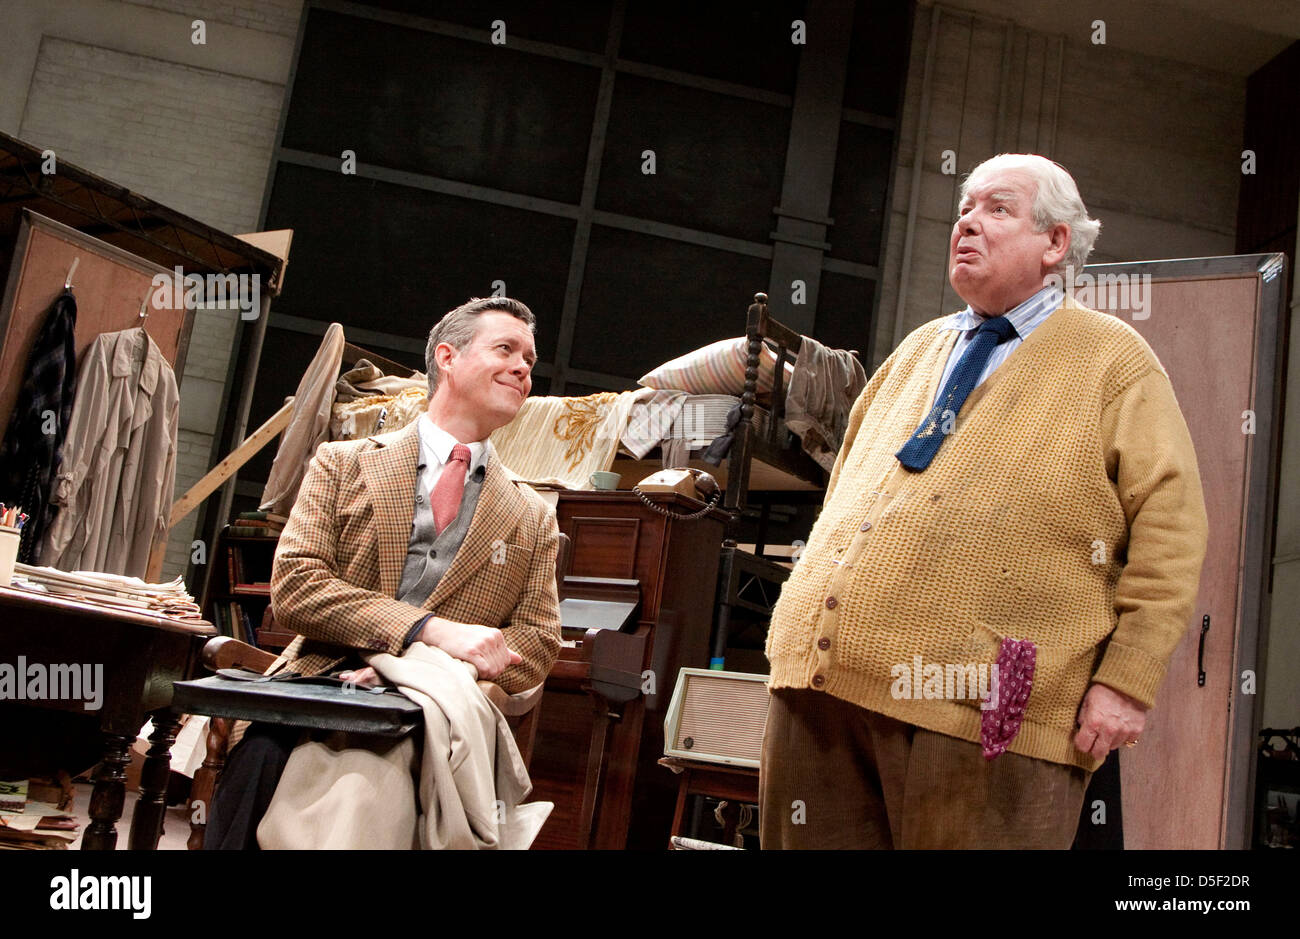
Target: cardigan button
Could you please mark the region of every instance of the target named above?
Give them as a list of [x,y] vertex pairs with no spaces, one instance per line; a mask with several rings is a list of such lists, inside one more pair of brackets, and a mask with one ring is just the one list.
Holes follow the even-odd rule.
[[822,674],[818,674],[813,676],[812,680],[812,684],[816,687],[821,688],[825,683],[825,678]]
[[837,599],[833,596],[826,598],[825,605],[827,608],[832,610],[835,609],[838,604]]
[[820,650],[824,651],[830,649],[831,642],[829,638],[823,637],[818,640],[817,646]]
[[871,521],[865,521],[860,525],[860,529],[863,533],[869,531],[872,527]]
[[382,638],[374,638],[369,641],[369,647],[373,650],[382,651],[387,649],[387,644]]

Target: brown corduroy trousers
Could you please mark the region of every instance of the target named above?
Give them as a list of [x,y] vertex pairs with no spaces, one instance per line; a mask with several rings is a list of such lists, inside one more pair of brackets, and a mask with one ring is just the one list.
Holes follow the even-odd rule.
[[772,691],[760,764],[760,824],[762,849],[1068,849],[1073,841],[1090,772],[1008,752],[986,762],[980,745],[916,727],[813,690],[780,689]]

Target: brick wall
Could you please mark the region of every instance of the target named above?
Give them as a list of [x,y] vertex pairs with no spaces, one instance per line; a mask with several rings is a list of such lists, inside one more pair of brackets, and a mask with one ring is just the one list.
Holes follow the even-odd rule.
[[208,22],[218,22],[250,29],[254,29],[291,37],[295,36],[302,5],[301,0],[245,0],[241,3],[234,0],[125,0],[131,3],[185,15]]
[[[1213,70],[1092,44],[1088,35],[1051,35],[944,8],[940,13],[938,39],[934,48],[920,187],[902,315],[902,335],[932,318],[963,307],[947,282],[947,252],[960,178],[980,161],[999,152],[1039,152],[1069,168],[1092,215],[1104,222],[1091,262],[1233,254],[1246,80]],[[921,122],[922,79],[934,7],[917,9],[895,175],[895,186],[874,348],[876,365],[893,349],[914,161]],[[954,150],[956,174],[943,173],[943,151]]]
[[[42,37],[18,136],[38,146],[53,148],[60,157],[232,234],[255,230],[284,88],[275,84],[54,37]],[[181,427],[178,439],[176,492],[179,496],[207,472],[237,323],[237,312],[197,311],[181,391]],[[198,513],[194,513],[172,532],[163,572],[169,578],[185,571]],[[293,9],[295,23],[299,4],[281,3],[268,8]],[[159,2],[158,6],[181,7],[188,4]],[[243,8],[237,4],[225,4],[232,12]]]

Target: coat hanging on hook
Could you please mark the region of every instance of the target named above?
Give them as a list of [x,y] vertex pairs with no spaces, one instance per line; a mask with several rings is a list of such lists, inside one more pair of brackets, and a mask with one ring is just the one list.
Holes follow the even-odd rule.
[[69,290],[58,297],[49,312],[28,358],[24,381],[11,414],[8,428],[0,448],[0,501],[21,507],[30,518],[21,535],[19,561],[28,562],[35,560],[40,540],[54,520],[57,510],[49,501],[60,465],[63,447],[72,412],[77,381],[75,355],[76,301]]
[[166,542],[174,484],[179,400],[176,376],[156,342],[141,328],[136,327],[98,336],[84,352],[79,363],[77,401],[70,419],[63,466],[56,479],[49,499],[61,508],[41,547],[39,563],[67,570],[90,570],[145,577],[152,548]]

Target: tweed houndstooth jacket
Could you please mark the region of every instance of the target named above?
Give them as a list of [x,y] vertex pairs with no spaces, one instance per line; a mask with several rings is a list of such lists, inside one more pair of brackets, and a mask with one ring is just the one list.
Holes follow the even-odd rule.
[[478,504],[464,541],[438,586],[420,608],[394,599],[404,566],[414,512],[413,499],[419,455],[417,422],[396,432],[357,440],[322,444],[313,457],[276,551],[271,577],[271,597],[276,623],[299,634],[267,673],[290,670],[309,676],[325,673],[345,662],[361,664],[357,652],[385,652],[399,657],[412,626],[429,611],[447,619],[502,628],[507,645],[524,659],[494,679],[508,693],[519,693],[543,682],[559,653],[560,625],[555,576],[558,530],[554,512],[534,491],[511,480],[494,453],[489,459]]

